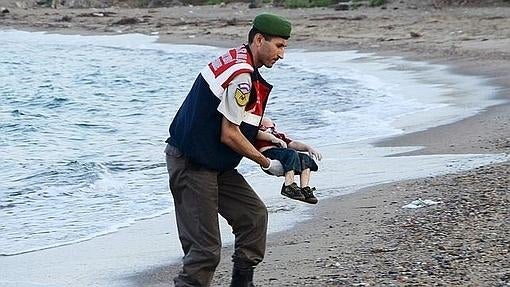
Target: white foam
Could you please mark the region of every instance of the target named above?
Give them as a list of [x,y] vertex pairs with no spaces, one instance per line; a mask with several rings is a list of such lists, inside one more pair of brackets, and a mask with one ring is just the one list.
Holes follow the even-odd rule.
[[34,282],[26,281],[4,281],[0,280],[0,286],[5,287],[64,287],[61,285],[47,284]]
[[[422,62],[408,61],[400,57],[379,57],[371,54],[352,51],[330,52],[302,52],[294,53],[290,51],[286,54],[285,69],[297,75],[304,73],[318,74],[333,79],[347,81],[347,83],[340,83],[341,86],[349,86],[350,82],[354,82],[356,89],[363,89],[363,96],[371,96],[373,101],[367,101],[368,105],[355,109],[344,111],[331,111],[330,107],[321,107],[319,100],[312,110],[322,110],[321,114],[333,125],[345,124],[341,128],[347,130],[354,125],[353,131],[357,131],[361,134],[360,139],[385,137],[394,135],[422,130],[432,127],[449,123],[471,116],[490,106],[504,102],[494,97],[499,88],[488,85],[487,80],[480,77],[453,74],[449,72],[447,66]],[[315,93],[323,87],[310,87],[308,98],[313,99]],[[357,133],[353,133],[351,137],[343,137],[349,140],[356,140]],[[282,122],[283,126],[291,129],[296,127]],[[282,73],[276,72],[275,82]]]
[[71,35],[56,34],[44,32],[29,32],[14,30],[0,30],[0,34],[5,42],[12,43],[40,44],[44,45],[46,44],[66,46],[81,46],[88,45],[128,49],[141,49],[160,50],[168,52],[193,54],[194,53],[208,51],[214,52],[220,49],[216,47],[199,45],[170,45],[157,43],[158,36],[152,36],[140,34],[98,35],[81,35],[77,34]]

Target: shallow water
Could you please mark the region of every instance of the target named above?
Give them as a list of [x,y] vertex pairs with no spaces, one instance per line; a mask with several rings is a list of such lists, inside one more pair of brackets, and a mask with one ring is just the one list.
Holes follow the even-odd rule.
[[[211,47],[158,44],[155,37],[139,35],[101,36],[55,35],[14,31],[0,31],[0,141],[0,231],[0,254],[10,255],[82,241],[115,231],[137,220],[172,212],[163,152],[168,125],[202,66],[225,49]],[[499,102],[493,99],[496,88],[483,85],[483,79],[449,74],[445,67],[351,52],[312,52],[289,50],[285,59],[270,70],[262,69],[262,73],[275,87],[266,113],[277,121],[279,128],[293,137],[320,147],[325,159],[311,181],[319,187],[321,197],[351,192],[361,187],[394,180],[434,175],[473,167],[504,159],[497,155],[463,155],[393,158],[384,157],[401,149],[372,148],[369,143],[374,140],[458,120]],[[309,208],[281,198],[277,192],[282,180],[262,175],[254,164],[244,161],[239,168],[260,192],[271,213],[271,231],[282,230],[295,222],[291,214]]]

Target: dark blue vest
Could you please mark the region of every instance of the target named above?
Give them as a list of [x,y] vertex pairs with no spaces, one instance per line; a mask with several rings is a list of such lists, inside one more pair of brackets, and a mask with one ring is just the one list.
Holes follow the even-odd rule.
[[[176,147],[192,162],[198,165],[217,171],[225,171],[235,168],[243,157],[237,153],[220,141],[222,119],[223,115],[216,110],[221,100],[211,91],[210,85],[202,74],[199,74],[186,98],[173,120],[169,128],[170,136],[166,142]],[[250,142],[254,143],[260,121],[263,115],[269,94],[272,86],[263,80],[255,67],[251,73],[252,87],[250,94],[250,99],[245,109],[247,113],[252,113],[258,121],[257,123],[248,123],[243,121],[240,126],[240,130]],[[229,81],[234,77],[230,76]],[[227,86],[229,82],[223,84]]]

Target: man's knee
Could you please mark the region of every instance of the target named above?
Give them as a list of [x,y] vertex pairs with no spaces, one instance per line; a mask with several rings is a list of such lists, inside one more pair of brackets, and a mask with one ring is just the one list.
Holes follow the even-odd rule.
[[268,218],[268,213],[267,208],[264,204],[261,208],[260,213],[261,221],[265,222],[267,226]]
[[254,208],[254,213],[253,218],[254,216],[254,222],[263,223],[267,225],[268,217],[268,213],[267,208],[263,202],[261,201],[260,200],[257,204],[255,210]]
[[262,201],[260,201],[250,207],[243,210],[239,215],[233,225],[234,229],[237,233],[247,233],[253,235],[261,233],[265,233],[267,227],[268,217],[268,212],[266,207]]

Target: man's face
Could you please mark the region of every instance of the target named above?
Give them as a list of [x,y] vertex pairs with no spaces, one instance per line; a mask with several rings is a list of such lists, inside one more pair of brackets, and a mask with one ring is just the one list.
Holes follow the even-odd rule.
[[282,38],[276,37],[272,37],[270,41],[266,40],[262,37],[261,42],[259,54],[260,58],[260,64],[264,65],[265,67],[270,68],[280,59],[284,59],[284,51],[287,46],[288,41]]

